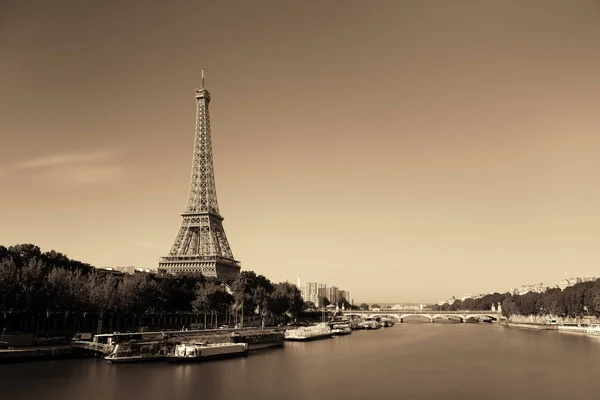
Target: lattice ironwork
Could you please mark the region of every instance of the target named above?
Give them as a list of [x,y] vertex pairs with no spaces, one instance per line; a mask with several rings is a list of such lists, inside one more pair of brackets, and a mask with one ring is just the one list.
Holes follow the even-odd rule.
[[202,88],[196,90],[196,123],[194,149],[192,168],[188,198],[181,226],[168,255],[160,259],[159,268],[173,273],[197,271],[207,276],[214,276],[224,279],[234,276],[240,269],[240,264],[234,258],[222,224],[223,218],[219,212],[216,191],[212,151],[209,111],[210,93],[204,86],[204,76],[202,76]]

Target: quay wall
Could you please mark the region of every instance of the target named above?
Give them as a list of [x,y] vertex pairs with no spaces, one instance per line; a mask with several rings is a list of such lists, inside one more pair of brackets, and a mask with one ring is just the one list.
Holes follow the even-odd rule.
[[49,347],[24,348],[12,349],[4,349],[0,350],[0,363],[6,363],[28,361],[46,360],[51,359],[69,358],[82,357],[88,355],[88,353],[80,349],[67,346],[53,346]]
[[549,320],[555,320],[558,325],[569,324],[586,324],[593,323],[595,324],[600,322],[597,318],[591,317],[580,317],[576,318],[570,317],[561,317],[553,315],[512,315],[508,317],[508,323],[541,324],[545,324]]
[[544,330],[554,330],[558,332],[564,333],[575,334],[586,334],[586,330],[587,326],[568,325],[546,324],[522,323],[513,323],[510,322],[503,324],[509,327],[519,328],[523,329]]
[[[220,314],[217,318],[207,315],[188,312],[174,313],[162,313],[140,315],[109,313],[100,314],[93,312],[52,313],[32,315],[26,315],[15,313],[0,313],[0,333],[4,328],[6,335],[13,333],[27,333],[32,334],[36,337],[71,337],[78,332],[89,332],[94,334],[133,331],[137,331],[141,328],[152,331],[169,330],[179,330],[184,327],[188,328],[193,324],[210,329],[224,324],[231,325],[235,322],[231,315]],[[260,326],[260,317],[254,316],[247,316],[244,320],[244,326]]]
[[505,324],[509,327],[538,330],[558,330],[556,325],[535,324],[533,323],[513,323],[509,322]]

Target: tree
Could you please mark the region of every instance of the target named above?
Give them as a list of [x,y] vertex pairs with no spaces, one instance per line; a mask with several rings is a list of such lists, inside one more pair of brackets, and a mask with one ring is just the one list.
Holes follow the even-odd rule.
[[127,275],[119,282],[117,289],[118,305],[119,311],[127,313],[132,313],[136,318],[142,314],[147,312],[156,311],[155,306],[159,298],[159,288],[155,280],[148,275],[140,272],[139,274]]
[[27,264],[30,260],[34,259],[39,259],[41,255],[41,251],[39,247],[35,245],[31,244],[17,244],[8,248],[9,253],[11,254],[14,260],[17,267],[21,268]]
[[519,311],[519,314],[524,315],[533,315],[538,314],[541,307],[540,296],[538,293],[532,292],[528,292],[523,295],[519,296],[514,296],[513,301]]
[[365,303],[361,303],[359,307],[360,307],[361,310],[365,311],[369,310],[369,305]]
[[317,308],[317,306],[313,303],[315,302],[308,301],[303,303],[303,310],[316,310]]
[[0,259],[0,311],[5,315],[17,307],[17,300],[20,296],[18,282],[18,273],[17,268],[12,258]]
[[25,265],[20,269],[17,280],[20,285],[20,296],[18,299],[22,312],[34,314],[46,310],[47,302],[49,298],[49,294],[47,290],[47,282],[44,269],[44,265],[42,261],[36,257],[33,257],[28,260],[24,259]]
[[257,309],[261,314],[268,309],[268,299],[273,290],[273,285],[270,280],[262,275],[258,275],[252,271],[242,271],[235,279],[232,284],[232,289],[235,302],[235,308],[240,310],[243,305],[245,315],[252,315]]
[[164,312],[187,311],[192,311],[192,303],[196,297],[196,291],[198,283],[204,283],[206,279],[202,274],[198,273],[178,274],[175,275],[166,273],[157,275],[157,282],[158,288],[157,299],[155,307],[158,311]]
[[78,292],[81,287],[81,283],[80,272],[74,273],[62,268],[54,268],[48,273],[47,277],[48,289],[51,301],[47,307],[53,310],[67,313],[77,306],[81,300],[78,295]]
[[203,283],[198,283],[196,293],[196,297],[192,304],[192,306],[195,312],[204,314],[206,319],[206,314],[216,315],[215,325],[218,322],[218,314],[221,312],[226,312],[229,307],[233,302],[234,299],[232,295],[226,292],[225,285],[217,283],[213,280],[208,280]]
[[450,306],[449,304],[449,309],[450,311],[454,311],[463,310],[464,309],[462,300],[455,300]]
[[373,304],[371,308],[374,309],[376,308],[379,309],[381,308],[379,304]]
[[114,311],[122,307],[120,303],[121,299],[117,296],[118,280],[111,274],[102,274],[95,272],[87,275],[86,288],[88,307],[98,313],[98,323],[97,334],[102,332],[103,321],[105,313],[109,311]]
[[287,282],[274,284],[274,289],[270,296],[269,307],[269,311],[276,316],[282,316],[287,313],[294,316],[302,310],[303,302],[299,289],[294,285]]
[[347,310],[351,309],[352,306],[351,305],[345,298],[340,298],[337,303],[337,307],[341,309],[343,309],[342,308]]
[[553,288],[555,289],[550,289],[543,294],[541,301],[541,313],[559,316],[565,315],[566,311],[563,300],[563,295],[562,291],[558,288]]
[[502,315],[508,318],[512,315],[519,314],[520,314],[520,311],[513,300],[510,298],[506,298],[502,303]]

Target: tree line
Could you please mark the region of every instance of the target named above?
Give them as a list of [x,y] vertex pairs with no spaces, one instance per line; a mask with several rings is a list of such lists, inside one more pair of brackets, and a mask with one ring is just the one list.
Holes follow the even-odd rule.
[[39,247],[32,244],[19,244],[9,247],[0,246],[0,313],[6,318],[7,314],[21,314],[25,322],[50,313],[96,313],[102,318],[106,315],[130,315],[136,318],[149,314],[182,312],[221,316],[258,315],[282,320],[293,317],[301,311],[304,305],[298,287],[287,282],[273,283],[267,278],[250,271],[243,271],[228,283],[198,273],[184,274],[156,274],[140,273],[116,275],[107,271],[99,270],[88,264],[73,260],[56,251],[42,252]]
[[477,311],[490,310],[493,305],[502,304],[502,314],[506,317],[513,315],[538,315],[542,316],[547,315],[576,318],[586,316],[600,317],[600,279],[592,281],[578,283],[565,289],[553,288],[542,293],[530,292],[521,295],[506,293],[502,294],[498,293],[489,294],[477,299],[470,298],[463,301],[457,300],[450,304],[437,305],[433,306],[434,310],[448,311],[469,310]]

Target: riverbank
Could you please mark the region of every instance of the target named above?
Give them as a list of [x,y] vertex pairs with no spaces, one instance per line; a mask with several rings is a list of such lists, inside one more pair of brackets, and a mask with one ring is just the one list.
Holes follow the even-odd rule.
[[552,330],[563,333],[574,334],[586,335],[588,333],[586,331],[589,326],[585,325],[569,325],[547,324],[520,323],[513,323],[509,322],[503,325],[514,328],[536,330]]
[[503,325],[514,328],[528,329],[539,330],[558,330],[558,325],[535,324],[533,323],[514,323],[508,322],[505,324],[501,324]]
[[29,361],[38,361],[42,360],[72,358],[85,357],[90,355],[90,353],[77,348],[72,347],[68,345],[63,345],[61,346],[48,346],[36,347],[20,348],[0,349],[0,363],[5,363]]

